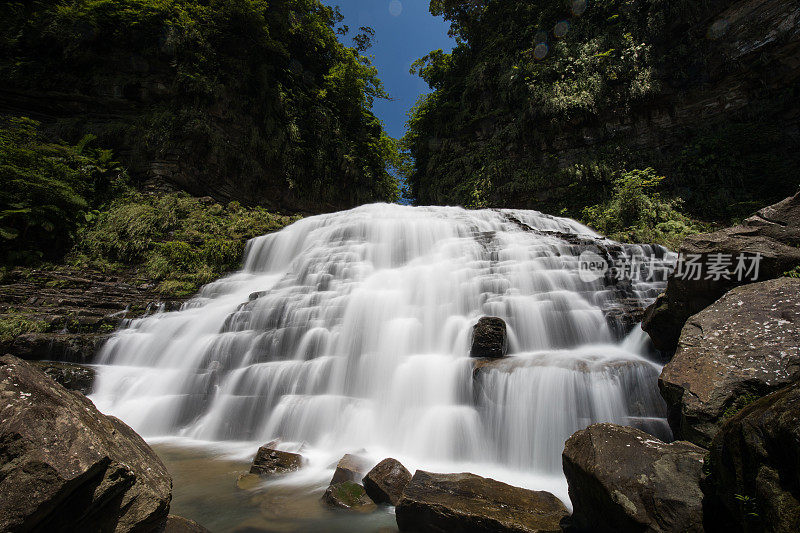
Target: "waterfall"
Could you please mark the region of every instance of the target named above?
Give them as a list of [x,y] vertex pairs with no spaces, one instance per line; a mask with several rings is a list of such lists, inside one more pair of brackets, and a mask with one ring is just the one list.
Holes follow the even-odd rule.
[[[259,444],[277,438],[334,454],[362,449],[405,458],[413,464],[457,468],[464,464],[493,465],[507,471],[559,477],[563,443],[572,433],[592,423],[605,421],[636,426],[668,439],[664,405],[657,392],[658,365],[646,357],[646,343],[640,329],[624,340],[612,317],[626,304],[648,305],[663,288],[665,275],[618,284],[608,275],[586,280],[579,274],[579,254],[591,248],[610,261],[621,258],[669,268],[675,255],[660,246],[619,245],[574,221],[523,210],[467,210],[451,207],[413,207],[379,204],[304,219],[276,233],[253,239],[247,247],[242,270],[206,286],[178,312],[163,312],[130,322],[105,344],[98,357],[98,377],[92,398],[101,410],[121,418],[145,437],[173,436],[202,441],[251,441]],[[508,324],[509,358],[478,362],[469,356],[472,327],[481,316],[500,316]]]

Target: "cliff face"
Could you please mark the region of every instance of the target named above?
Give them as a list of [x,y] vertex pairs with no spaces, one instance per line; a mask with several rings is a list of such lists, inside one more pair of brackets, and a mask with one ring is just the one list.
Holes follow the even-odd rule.
[[0,5],[0,113],[27,116],[42,121],[56,137],[74,143],[88,133],[97,137],[97,144],[111,148],[140,184],[153,180],[170,183],[197,196],[211,196],[222,203],[233,200],[287,212],[318,212],[344,208],[371,201],[393,201],[398,195],[396,180],[388,173],[394,145],[371,110],[372,101],[385,95],[376,71],[362,53],[366,46],[348,47],[339,41],[341,15],[317,1],[286,0],[268,4],[259,0],[192,2],[163,2],[156,0],[121,0],[113,2],[46,0],[32,4]]
[[[466,42],[445,58],[432,56],[420,72],[437,92],[417,109],[407,141],[418,163],[409,178],[419,203],[438,203],[454,189],[459,203],[468,204],[477,196],[484,204],[535,208],[557,213],[565,207],[573,216],[610,192],[612,177],[625,169],[652,167],[667,178],[663,189],[684,199],[689,213],[705,220],[731,220],[793,193],[797,184],[793,169],[800,163],[800,112],[796,103],[800,93],[800,5],[789,0],[722,0],[699,3],[645,1],[590,3],[578,17],[553,1],[530,6],[522,2],[483,2],[473,15],[467,8],[445,12]],[[469,109],[460,116],[451,110],[456,103]],[[530,44],[540,42],[541,58]],[[557,20],[566,17],[559,36]]]
[[682,45],[682,40],[693,40],[695,54],[706,58],[704,71],[695,73],[690,83],[675,85],[673,78],[675,71],[667,69],[657,72],[662,89],[656,97],[629,110],[618,108],[608,110],[595,118],[568,126],[547,148],[545,157],[557,155],[559,166],[565,168],[580,161],[585,152],[609,142],[617,142],[658,155],[667,155],[688,144],[692,137],[726,123],[755,121],[773,125],[784,137],[786,145],[774,147],[776,154],[792,157],[792,148],[800,144],[800,108],[796,105],[797,85],[800,74],[800,5],[789,0],[742,0],[728,3],[688,30],[682,28],[668,36],[665,49]]

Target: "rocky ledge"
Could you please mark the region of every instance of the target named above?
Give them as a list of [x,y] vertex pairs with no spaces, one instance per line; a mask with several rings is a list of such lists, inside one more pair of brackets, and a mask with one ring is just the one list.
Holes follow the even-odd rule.
[[786,277],[734,288],[712,305],[689,319],[682,332],[676,355],[663,369],[659,381],[660,388],[670,410],[669,421],[675,436],[707,447],[725,420],[748,403],[789,383],[800,376],[800,314],[800,279]]
[[562,533],[561,523],[568,517],[568,511],[562,502],[550,493],[519,488],[494,480],[468,473],[454,474],[438,474],[418,470],[405,489],[396,510],[397,523],[401,531],[411,531],[421,533],[437,533],[446,531],[514,533]]
[[10,353],[27,360],[53,360],[83,363],[91,361],[98,347],[119,324],[121,320],[141,316],[163,307],[168,310],[180,308],[181,299],[165,299],[157,292],[154,283],[144,281],[131,274],[106,275],[98,272],[65,268],[54,270],[16,269],[5,275],[0,282],[0,321],[8,325],[0,330],[0,353]]
[[706,514],[714,519],[708,521],[707,531],[723,533],[740,530],[750,531],[793,532],[800,530],[800,423],[800,382],[793,383],[761,399],[747,407],[724,424],[713,440],[707,476],[703,482],[707,497]]
[[735,286],[755,281],[762,281],[782,277],[785,273],[800,265],[800,193],[759,211],[739,225],[714,232],[687,237],[681,247],[680,252],[683,257],[699,256],[701,264],[708,265],[717,254],[729,257],[734,261],[742,252],[749,256],[760,255],[757,280],[752,274],[739,281],[739,275],[708,279],[707,272],[703,272],[699,279],[691,279],[696,276],[670,277],[666,291],[646,311],[642,327],[650,336],[655,346],[660,350],[670,353],[676,349],[683,326],[691,316],[706,308]]

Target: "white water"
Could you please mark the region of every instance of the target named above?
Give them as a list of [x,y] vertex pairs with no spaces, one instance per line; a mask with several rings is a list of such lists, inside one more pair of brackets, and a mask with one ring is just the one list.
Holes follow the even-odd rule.
[[[614,338],[603,311],[619,305],[619,295],[601,279],[587,284],[578,277],[578,256],[587,246],[567,243],[558,232],[577,235],[624,253],[661,264],[675,260],[663,247],[617,246],[572,220],[551,217],[532,211],[495,210],[471,211],[448,207],[413,208],[395,205],[370,205],[343,212],[304,219],[277,233],[251,240],[241,271],[204,287],[181,311],[156,314],[129,324],[104,345],[93,399],[102,411],[118,416],[147,438],[180,437],[197,441],[245,441],[255,446],[278,437],[296,449],[301,444],[319,478],[328,474],[329,463],[347,452],[363,449],[376,461],[393,455],[409,466],[441,471],[472,471],[523,486],[550,490],[566,500],[560,457],[564,441],[575,431],[595,422],[605,421],[638,426],[668,438],[663,405],[656,388],[659,367],[642,356],[647,344],[640,329],[625,340]],[[474,359],[468,358],[472,327],[484,315],[500,316],[508,322],[510,358],[473,373]],[[663,281],[634,282],[630,296],[648,304],[664,286]]]

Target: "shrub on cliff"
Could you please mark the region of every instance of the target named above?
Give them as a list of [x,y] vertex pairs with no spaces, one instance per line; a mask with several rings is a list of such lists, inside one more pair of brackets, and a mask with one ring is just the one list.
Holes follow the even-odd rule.
[[653,242],[663,244],[676,250],[682,239],[688,235],[702,231],[702,227],[678,211],[681,205],[680,199],[667,199],[656,191],[657,187],[666,178],[658,175],[651,167],[643,170],[634,170],[623,173],[615,179],[611,199],[605,203],[585,208],[582,217],[584,222],[604,234],[613,239],[625,242]]
[[198,199],[183,193],[156,195],[129,192],[116,200],[105,210],[99,212],[95,221],[82,227],[78,233],[78,241],[68,261],[77,266],[107,270],[132,269],[148,280],[158,283],[160,291],[167,296],[187,296],[195,292],[199,287],[240,266],[246,242],[251,238],[275,231],[297,220],[296,216],[277,215],[262,208],[244,208],[234,201],[224,206],[207,199]]
[[125,174],[113,160],[110,151],[91,147],[93,136],[86,136],[75,145],[48,141],[41,135],[39,123],[30,119],[14,117],[0,121],[0,205],[0,258],[2,262],[16,264],[57,258],[67,250],[72,243],[77,226],[93,217],[92,210],[123,187]]

